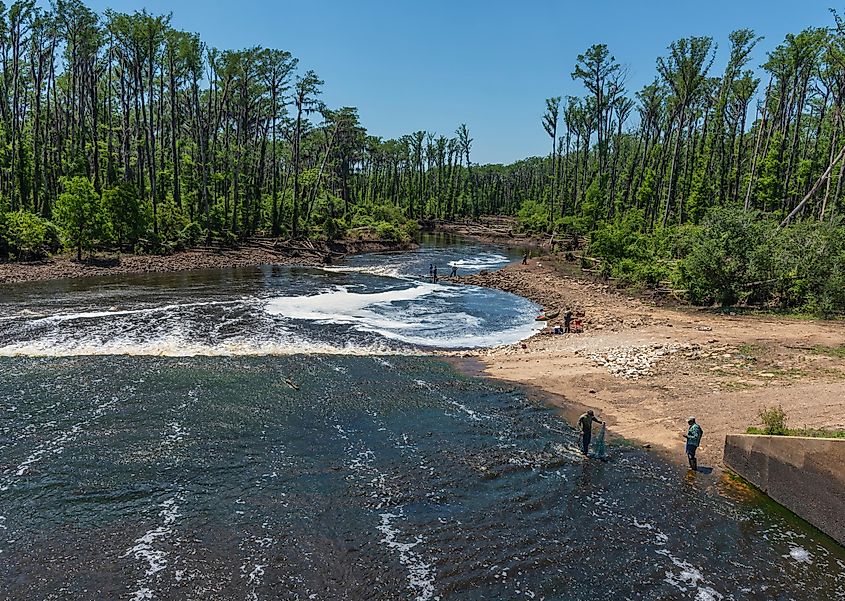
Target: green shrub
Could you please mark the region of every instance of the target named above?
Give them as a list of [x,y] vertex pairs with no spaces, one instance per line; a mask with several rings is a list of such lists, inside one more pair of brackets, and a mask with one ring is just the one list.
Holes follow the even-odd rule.
[[49,252],[57,250],[59,246],[58,231],[52,223],[32,213],[23,211],[18,211],[5,214],[4,223],[4,239],[9,251],[18,258],[39,257],[43,256]]
[[403,227],[406,233],[408,239],[413,240],[417,239],[420,233],[420,227],[419,223],[415,220],[409,220],[405,222]]
[[406,234],[402,229],[393,223],[382,221],[375,225],[378,238],[388,240],[401,241]]
[[766,408],[759,412],[759,416],[764,426],[763,433],[769,435],[788,435],[788,430],[786,426],[786,416],[781,406]]
[[717,301],[724,306],[743,301],[755,302],[769,298],[772,278],[772,238],[775,230],[772,222],[762,218],[758,212],[745,211],[740,208],[717,208],[708,213],[700,229],[696,231],[690,245],[689,252],[679,267],[681,284],[687,289],[690,300],[697,304],[709,304]]
[[342,220],[333,218],[330,214],[326,214],[322,227],[325,236],[327,240],[332,241],[337,240],[345,236],[346,232],[346,227]]

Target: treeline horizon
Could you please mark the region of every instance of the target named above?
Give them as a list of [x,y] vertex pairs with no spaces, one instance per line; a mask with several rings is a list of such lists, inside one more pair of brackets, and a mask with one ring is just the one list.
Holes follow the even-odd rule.
[[[570,81],[582,85],[583,95],[547,98],[540,124],[548,135],[550,153],[504,165],[474,165],[470,129],[462,123],[451,136],[422,131],[387,140],[367,133],[354,107],[329,108],[321,99],[322,80],[288,51],[258,47],[226,51],[204,45],[199,35],[173,28],[167,15],[91,11],[81,0],[57,0],[47,9],[25,0],[0,9],[0,256],[23,258],[65,247],[77,251],[108,247],[156,253],[215,240],[227,244],[261,234],[284,238],[361,236],[406,239],[417,233],[417,219],[518,215],[522,230],[588,240],[587,254],[601,261],[602,272],[628,283],[676,289],[695,302],[750,302],[842,310],[845,298],[816,290],[822,281],[837,282],[845,256],[841,221],[845,192],[845,127],[841,108],[845,91],[845,24],[834,10],[830,24],[790,34],[767,55],[759,78],[752,68],[752,55],[761,37],[747,28],[729,35],[728,61],[723,73],[713,71],[716,47],[712,37],[681,37],[656,59],[655,79],[638,91],[627,90],[626,73],[606,44],[595,44],[573,59]],[[725,270],[693,262],[696,244],[755,231],[740,251],[716,243]],[[798,265],[782,242],[800,230],[798,249],[819,248],[810,265]],[[816,274],[812,286],[801,273],[808,268]]]

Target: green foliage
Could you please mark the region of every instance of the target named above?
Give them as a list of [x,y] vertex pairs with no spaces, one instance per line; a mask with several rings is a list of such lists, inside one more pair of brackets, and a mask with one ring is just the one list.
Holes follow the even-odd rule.
[[59,245],[58,232],[52,223],[32,213],[23,211],[18,211],[5,214],[0,231],[0,237],[2,237],[9,252],[19,259],[44,256],[51,251],[55,251]]
[[322,226],[323,232],[327,240],[332,241],[342,238],[346,232],[346,228],[344,222],[331,216],[331,215],[327,213],[323,221]]
[[102,205],[111,228],[111,232],[114,240],[119,246],[136,244],[141,237],[143,237],[151,219],[149,209],[141,200],[134,186],[126,182],[115,187],[106,189],[102,192]]
[[787,435],[786,416],[781,405],[776,407],[765,408],[758,413],[764,427],[762,432],[767,435]]
[[76,176],[62,180],[64,191],[59,197],[53,209],[53,217],[60,229],[65,243],[68,247],[76,249],[77,259],[81,260],[82,249],[92,249],[96,243],[105,237],[107,222],[101,206],[100,198],[89,179],[83,176]]
[[[810,428],[788,428],[780,435],[789,436],[819,438],[836,438],[841,439],[845,438],[845,430],[834,430]],[[749,427],[745,430],[747,434],[766,435],[767,433],[765,428]]]
[[779,233],[772,253],[776,269],[777,280],[773,292],[782,308],[798,308],[822,316],[830,316],[845,309],[845,231],[840,220],[832,222],[818,223],[804,222],[788,227]]
[[554,222],[553,232],[555,231],[561,236],[584,236],[590,234],[589,226],[584,218],[576,216],[557,217]]
[[695,304],[709,304],[713,302],[729,305],[742,301],[764,301],[768,296],[765,292],[772,275],[771,254],[771,240],[774,233],[774,225],[769,221],[765,220],[756,212],[746,212],[736,207],[710,210],[692,241],[689,253],[680,263],[680,283],[687,288],[689,297]]
[[766,210],[777,207],[783,199],[783,167],[782,163],[783,149],[783,134],[778,131],[773,134],[768,152],[761,162],[759,179],[757,180],[756,193],[759,206]]
[[656,235],[643,233],[644,219],[642,211],[632,210],[612,222],[603,223],[590,236],[589,253],[602,260],[602,268],[604,273],[617,279],[620,285],[643,285],[653,288],[658,286],[660,282],[669,278],[670,268],[656,253],[656,243],[658,239]]
[[518,222],[520,230],[527,233],[544,233],[548,231],[549,221],[549,212],[547,206],[538,200],[524,200],[517,214]]
[[590,230],[594,229],[602,217],[602,208],[604,204],[604,193],[598,179],[596,177],[587,189],[581,209],[583,219],[586,221]]
[[206,230],[198,222],[189,222],[182,230],[179,234],[179,240],[182,245],[189,247],[196,246],[206,238]]
[[407,242],[412,240],[419,234],[419,224],[414,220],[408,219],[400,208],[390,203],[374,203],[357,205],[350,221],[350,229],[355,230],[358,237],[366,237],[365,232],[368,232],[370,237],[374,236],[379,239]]

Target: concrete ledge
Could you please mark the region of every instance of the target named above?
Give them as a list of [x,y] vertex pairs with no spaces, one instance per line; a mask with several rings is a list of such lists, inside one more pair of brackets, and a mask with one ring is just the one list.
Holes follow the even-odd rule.
[[845,546],[845,439],[811,438],[785,436],[727,435],[724,452],[724,462],[732,470],[759,488],[773,499],[833,538]]

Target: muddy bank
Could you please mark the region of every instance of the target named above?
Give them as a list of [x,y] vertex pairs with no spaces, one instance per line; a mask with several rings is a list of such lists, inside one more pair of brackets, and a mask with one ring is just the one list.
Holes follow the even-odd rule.
[[69,256],[58,256],[36,261],[12,262],[0,263],[0,283],[6,283],[138,273],[182,271],[196,269],[248,267],[263,265],[320,265],[341,260],[344,255],[368,252],[385,252],[407,250],[416,247],[413,243],[386,241],[370,241],[351,240],[328,243],[275,244],[271,241],[252,241],[235,248],[202,247],[178,252],[167,255],[112,255],[102,254],[91,259],[79,262]]

